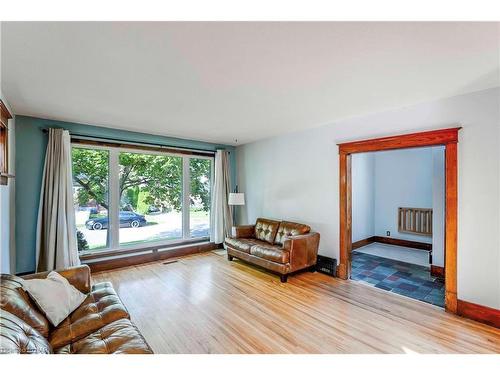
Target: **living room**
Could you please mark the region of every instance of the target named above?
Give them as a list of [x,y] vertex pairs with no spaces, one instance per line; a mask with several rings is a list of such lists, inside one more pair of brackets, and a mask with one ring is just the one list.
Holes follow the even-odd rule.
[[1,112],[0,141],[1,353],[14,354],[196,354],[309,354],[500,353],[500,51],[498,22],[440,21],[317,22],[97,21],[20,21],[15,18],[0,21],[0,106]]

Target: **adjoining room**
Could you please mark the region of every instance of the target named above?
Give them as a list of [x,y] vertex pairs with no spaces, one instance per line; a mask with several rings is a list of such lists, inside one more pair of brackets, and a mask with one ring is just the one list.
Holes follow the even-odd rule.
[[352,264],[351,279],[363,282],[378,288],[443,307],[445,286],[444,257],[445,184],[444,146],[431,147],[353,154],[352,159]]

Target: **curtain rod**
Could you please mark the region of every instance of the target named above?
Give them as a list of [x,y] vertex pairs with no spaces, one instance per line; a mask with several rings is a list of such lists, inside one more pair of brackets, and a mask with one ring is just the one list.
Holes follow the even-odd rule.
[[[203,153],[209,155],[213,155],[217,152],[213,151],[196,149],[192,148],[179,146],[169,146],[161,144],[152,143],[146,142],[137,142],[108,137],[98,137],[74,132],[70,132],[71,138],[98,141],[106,141],[112,143],[117,143],[133,145],[156,147],[162,149],[169,149],[183,151],[193,151],[199,153]],[[40,128],[43,133],[47,134],[50,128]],[[68,130],[63,128],[57,128],[59,129]]]

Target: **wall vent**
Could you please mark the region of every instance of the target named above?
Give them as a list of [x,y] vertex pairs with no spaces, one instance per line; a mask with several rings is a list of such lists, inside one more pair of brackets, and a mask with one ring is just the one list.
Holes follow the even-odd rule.
[[417,234],[417,235],[432,236],[432,218],[433,214],[432,209],[426,208],[420,208],[398,207],[398,231],[402,233]]

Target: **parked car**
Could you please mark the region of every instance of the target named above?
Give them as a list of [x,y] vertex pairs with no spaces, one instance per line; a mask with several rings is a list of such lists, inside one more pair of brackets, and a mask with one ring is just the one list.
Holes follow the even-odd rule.
[[[129,227],[136,228],[148,224],[144,216],[130,211],[120,211],[119,216],[120,223],[120,227]],[[92,230],[99,230],[108,228],[109,221],[108,217],[104,217],[100,218],[92,218],[86,221],[85,225],[87,229]]]
[[148,213],[150,214],[154,214],[161,213],[161,209],[158,207],[152,205],[148,207]]

